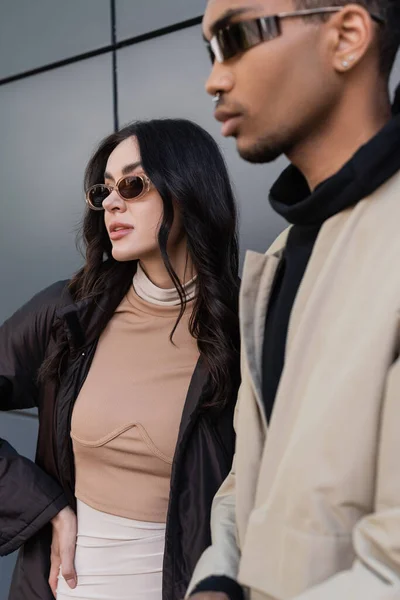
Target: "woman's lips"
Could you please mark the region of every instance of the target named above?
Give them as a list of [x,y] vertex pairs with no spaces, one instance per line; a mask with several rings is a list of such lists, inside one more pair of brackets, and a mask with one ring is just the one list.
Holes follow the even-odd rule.
[[125,228],[114,230],[110,232],[109,236],[112,241],[116,241],[119,240],[128,235],[133,231],[132,227],[128,228]]

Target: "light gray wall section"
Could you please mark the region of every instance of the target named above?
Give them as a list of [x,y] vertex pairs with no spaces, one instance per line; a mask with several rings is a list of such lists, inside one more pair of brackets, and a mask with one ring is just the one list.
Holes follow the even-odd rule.
[[1,0],[0,37],[0,79],[108,45],[111,43],[110,0]]
[[392,93],[399,84],[400,86],[400,52],[395,63],[391,78],[391,87]]
[[57,280],[69,277],[82,261],[75,247],[75,232],[84,210],[84,199],[82,182],[85,165],[97,142],[113,129],[111,56],[104,55],[0,87],[0,137],[2,141],[0,167],[0,180],[2,184],[3,217],[0,222],[0,279],[2,286],[0,301],[0,323],[39,290]]
[[[32,459],[34,458],[38,424],[37,419],[22,416],[18,413],[0,413],[0,438],[6,439],[16,448],[19,453]],[[7,600],[7,595],[16,558],[16,553],[0,559],[0,600]]]
[[200,25],[120,50],[118,54],[119,100],[120,122],[125,123],[130,120],[163,117],[182,117],[192,119],[210,132],[220,144],[223,149],[235,187],[239,204],[241,219],[240,224],[242,256],[245,249],[265,251],[274,238],[284,227],[284,221],[274,213],[268,204],[268,190],[286,163],[282,159],[271,165],[261,166],[250,165],[238,157],[234,140],[225,140],[220,134],[220,127],[213,118],[213,104],[210,97],[204,92],[204,84],[210,69],[210,64],[202,41]]
[[204,12],[206,4],[206,0],[164,0],[160,2],[160,0],[116,0],[116,13],[117,35],[118,40],[122,40],[128,38],[140,35],[180,22],[196,17],[201,16]]

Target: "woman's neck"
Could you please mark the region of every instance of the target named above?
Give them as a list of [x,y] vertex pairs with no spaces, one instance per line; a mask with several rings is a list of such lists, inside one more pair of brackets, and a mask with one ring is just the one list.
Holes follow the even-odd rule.
[[[176,287],[172,287],[171,289],[161,288],[155,285],[147,276],[139,263],[135,274],[133,278],[133,287],[137,295],[143,300],[151,304],[167,307],[174,306],[180,306],[182,302],[180,293]],[[184,284],[181,291],[188,303],[196,297],[197,291],[197,281],[195,277],[192,280]]]
[[[166,268],[161,255],[152,257],[147,257],[140,260],[141,267],[152,283],[159,288],[164,289],[170,289],[175,286]],[[178,248],[173,252],[169,252],[169,257],[171,265],[176,274],[183,285],[193,279],[197,274],[192,261],[187,251],[186,243]]]

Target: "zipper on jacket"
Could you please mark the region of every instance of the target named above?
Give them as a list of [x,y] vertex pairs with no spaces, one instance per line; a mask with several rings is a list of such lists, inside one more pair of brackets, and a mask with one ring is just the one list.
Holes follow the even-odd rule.
[[[75,470],[72,440],[70,434],[73,409],[80,392],[87,377],[95,352],[97,345],[97,340],[93,345],[81,350],[67,367],[62,376],[63,381],[71,372],[74,379],[72,398],[67,398],[68,406],[65,435],[67,436],[67,465],[63,467],[60,463],[60,459],[65,458],[59,456],[57,447],[57,466],[59,473],[60,480],[67,495],[74,508],[76,504],[75,493]],[[62,385],[60,385],[58,397],[58,402],[61,394],[66,394],[62,390]],[[61,434],[56,427],[56,433],[57,437]],[[58,409],[56,412],[56,422],[58,422]],[[81,361],[85,361],[83,365]]]

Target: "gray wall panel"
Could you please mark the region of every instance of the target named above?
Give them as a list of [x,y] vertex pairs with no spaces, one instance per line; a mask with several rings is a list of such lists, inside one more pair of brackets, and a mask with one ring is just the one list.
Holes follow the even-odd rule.
[[34,460],[36,448],[36,443],[38,427],[38,419],[34,416],[26,416],[17,412],[12,412],[6,413],[2,412],[0,415],[0,438],[6,439],[20,454]]
[[175,0],[171,1],[149,0],[116,0],[116,10],[117,38],[120,40],[136,36],[195,17],[201,16],[204,12],[206,4],[206,0]]
[[14,567],[16,559],[16,553],[6,557],[0,558],[0,600],[7,600],[8,596],[8,592],[11,581],[12,574]]
[[105,46],[111,44],[110,4],[109,0],[36,0],[2,0],[1,5],[0,34],[0,79]]
[[274,213],[268,203],[268,190],[286,162],[282,159],[271,165],[260,166],[251,165],[240,159],[237,154],[234,140],[225,140],[220,134],[220,127],[213,118],[213,105],[211,99],[204,91],[204,83],[211,67],[202,40],[200,26],[196,26],[118,51],[119,95],[119,106],[121,123],[136,119],[163,117],[184,117],[194,120],[210,132],[220,144],[224,151],[237,194],[241,216],[241,240],[242,256],[245,249],[264,251],[272,240],[284,227],[284,221]]
[[84,168],[93,149],[99,140],[113,129],[112,106],[111,56],[105,55],[0,87],[0,138],[3,142],[0,152],[0,178],[2,185],[3,218],[0,223],[0,278],[2,285],[0,300],[0,322],[37,291],[57,280],[69,277],[82,261],[75,248],[75,231],[84,210],[82,183]]
[[394,91],[394,90],[400,83],[400,54],[399,54],[396,61],[392,74],[391,81],[391,90]]

